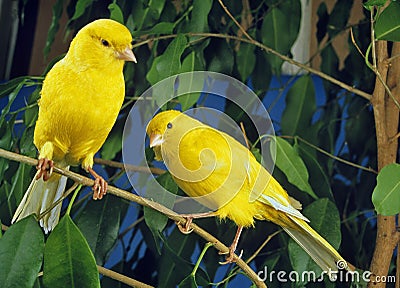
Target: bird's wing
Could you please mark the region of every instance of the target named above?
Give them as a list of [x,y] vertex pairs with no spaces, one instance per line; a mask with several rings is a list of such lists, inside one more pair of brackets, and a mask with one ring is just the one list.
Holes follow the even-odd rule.
[[[216,203],[220,206],[230,200],[242,189],[243,185],[248,185],[248,175],[249,155],[248,151],[245,147],[228,135],[224,133],[205,125],[199,125],[199,126],[181,133],[169,135],[168,140],[168,149],[163,157],[166,164],[169,170],[183,190],[191,197],[195,197],[207,195],[213,195],[210,201]],[[181,167],[187,169],[189,173],[185,174],[185,172]]]
[[283,188],[263,166],[254,159],[252,158],[250,168],[251,170],[248,174],[252,177],[250,178],[251,188],[250,201],[258,201],[262,203],[272,207],[276,210],[281,211],[287,214],[303,220],[307,222],[310,221],[297,210],[301,208],[301,204],[296,200],[290,197],[287,193]]

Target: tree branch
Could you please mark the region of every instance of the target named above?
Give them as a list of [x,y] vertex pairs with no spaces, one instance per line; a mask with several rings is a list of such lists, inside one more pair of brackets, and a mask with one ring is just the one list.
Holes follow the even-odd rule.
[[[272,54],[285,61],[289,63],[297,66],[308,72],[316,75],[350,92],[360,96],[370,101],[372,96],[365,92],[354,87],[344,83],[318,70],[296,61],[286,56],[281,54],[273,49],[253,39],[249,40],[244,38],[231,35],[224,34],[210,33],[186,33],[182,35],[193,36],[200,36],[208,38],[210,37],[228,39],[235,40],[252,44],[260,48],[268,53]],[[144,45],[152,41],[174,38],[177,37],[177,34],[168,35],[160,36],[149,39],[139,42],[134,45],[134,48]]]
[[[238,27],[242,34],[246,36],[249,40],[253,40],[252,38],[247,32],[233,16],[225,5],[222,0],[218,0],[219,3],[225,12],[229,17]],[[241,35],[239,34],[238,34],[239,36]]]
[[99,273],[105,276],[118,281],[132,287],[145,288],[154,288],[154,286],[151,286],[134,279],[133,279],[121,274],[98,265],[97,266]]
[[121,169],[125,170],[148,173],[149,171],[153,174],[161,175],[162,174],[166,172],[165,170],[155,167],[149,167],[137,166],[123,163],[115,161],[100,159],[102,158],[94,158],[94,162],[98,164]]
[[[377,77],[375,83],[375,87],[371,101],[373,108],[375,120],[378,156],[378,171],[387,165],[396,162],[398,145],[396,141],[391,140],[397,133],[399,121],[398,111],[393,98],[387,96],[385,85],[388,81],[389,66],[387,64],[388,54],[386,41],[378,41],[376,44],[377,70],[381,76],[381,79]],[[374,281],[374,276],[387,276],[393,253],[398,241],[398,233],[396,229],[396,221],[395,216],[385,216],[377,214],[377,228],[376,245],[371,263],[370,270],[373,274],[371,283],[369,282],[368,287],[382,288],[386,287],[385,283]],[[393,62],[390,69],[397,69]],[[395,70],[390,72],[396,74]],[[398,49],[394,46],[393,50]]]
[[[165,215],[173,221],[185,224],[187,220],[175,212],[156,202],[144,198],[137,195],[110,185],[109,184],[107,192],[108,193],[132,202],[155,209]],[[212,243],[217,250],[225,254],[229,252],[229,248],[215,237],[200,227],[193,223],[191,223],[189,228],[194,232],[207,241]],[[87,186],[94,186],[94,180],[68,170],[65,170],[55,166],[53,171],[61,175],[65,176],[78,183]],[[256,286],[266,288],[266,284],[259,279],[258,275],[241,259],[235,254],[234,257],[234,261],[253,282]],[[0,148],[0,157],[34,166],[36,166],[38,161],[35,159],[22,155],[5,150]]]

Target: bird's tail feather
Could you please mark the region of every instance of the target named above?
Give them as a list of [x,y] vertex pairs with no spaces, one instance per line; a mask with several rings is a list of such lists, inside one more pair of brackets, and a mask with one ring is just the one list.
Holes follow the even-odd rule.
[[289,217],[299,226],[294,228],[290,227],[284,227],[284,229],[310,256],[321,268],[322,270],[328,272],[334,272],[339,270],[339,268],[347,269],[347,263],[333,247],[323,238],[304,221],[295,217]]
[[[36,177],[33,179],[28,188],[12,219],[12,223],[16,222],[32,214],[36,214],[37,218],[42,213],[49,209],[51,206],[61,198],[64,192],[67,180],[67,177],[56,174],[53,174],[47,181],[43,181],[43,178],[36,180]],[[39,221],[40,225],[44,230],[46,234],[53,229],[58,224],[62,203],[60,202],[49,212],[44,215]]]

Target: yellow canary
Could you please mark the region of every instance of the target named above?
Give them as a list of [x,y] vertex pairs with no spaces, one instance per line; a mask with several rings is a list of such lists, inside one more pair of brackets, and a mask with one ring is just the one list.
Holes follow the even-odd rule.
[[130,61],[137,62],[132,50],[132,37],[128,29],[123,25],[115,21],[107,19],[99,19],[88,24],[79,31],[72,41],[65,57],[55,64],[45,77],[39,102],[39,113],[34,132],[34,143],[39,151],[39,162],[36,175],[31,183],[14,215],[12,222],[17,221],[33,213],[39,215],[55,205],[51,212],[46,214],[39,220],[46,233],[53,229],[58,222],[61,208],[61,203],[54,205],[61,197],[64,191],[67,179],[56,174],[51,174],[53,165],[64,168],[81,163],[83,168],[95,177],[95,181],[93,199],[101,199],[107,190],[107,182],[92,170],[94,155],[102,146],[115,122],[123,102],[125,91],[125,85],[123,71],[124,61]]
[[175,181],[182,190],[191,197],[201,197],[196,199],[203,204],[216,210],[211,214],[223,219],[228,218],[234,221],[239,227],[235,239],[230,248],[230,255],[227,261],[233,261],[233,256],[242,227],[253,227],[255,219],[272,221],[280,226],[301,246],[324,271],[338,271],[338,261],[345,261],[331,245],[306,223],[310,221],[300,213],[301,204],[296,200],[290,197],[282,187],[254,157],[249,150],[236,140],[227,134],[202,123],[179,111],[169,110],[158,114],[150,121],[146,129],[150,139],[150,146],[155,150],[156,160],[163,160]]

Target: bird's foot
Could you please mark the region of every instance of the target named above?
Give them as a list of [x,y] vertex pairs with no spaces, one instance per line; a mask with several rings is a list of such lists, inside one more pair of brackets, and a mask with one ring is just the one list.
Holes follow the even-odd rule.
[[[224,265],[236,262],[237,261],[234,256],[235,256],[236,245],[231,245],[229,248],[228,252],[219,252],[220,255],[223,255],[228,254],[225,261],[223,262],[219,262],[220,265]],[[240,260],[243,254],[243,250],[241,250],[240,255],[238,257]]]
[[108,184],[104,179],[104,178],[97,174],[93,169],[89,167],[88,170],[89,173],[95,178],[93,188],[92,186],[93,192],[93,199],[96,200],[101,200],[106,193],[108,185]]
[[46,158],[42,158],[38,160],[38,163],[36,167],[37,171],[35,179],[38,180],[43,177],[43,180],[46,181],[49,179],[52,174],[54,167],[54,163],[53,161]]
[[[237,231],[234,239],[232,243],[229,248],[229,249],[227,253],[221,253],[221,252],[218,254],[228,254],[228,255],[225,262],[220,262],[221,265],[223,265],[235,262],[238,260],[236,259],[235,258],[235,253],[238,243],[243,227],[241,226],[240,225],[237,229]],[[241,252],[237,259],[239,259],[242,257],[243,251],[242,249]]]
[[186,217],[186,223],[184,224],[183,225],[180,221],[176,222],[178,229],[184,234],[190,234],[193,230],[190,226],[193,220],[193,217]]
[[178,221],[179,222],[176,222],[177,225],[179,230],[184,234],[190,234],[193,230],[194,229],[190,229],[190,226],[194,218],[195,219],[210,217],[215,216],[215,213],[213,212],[204,212],[202,213],[184,214],[179,214],[186,219],[186,223],[184,225]]

